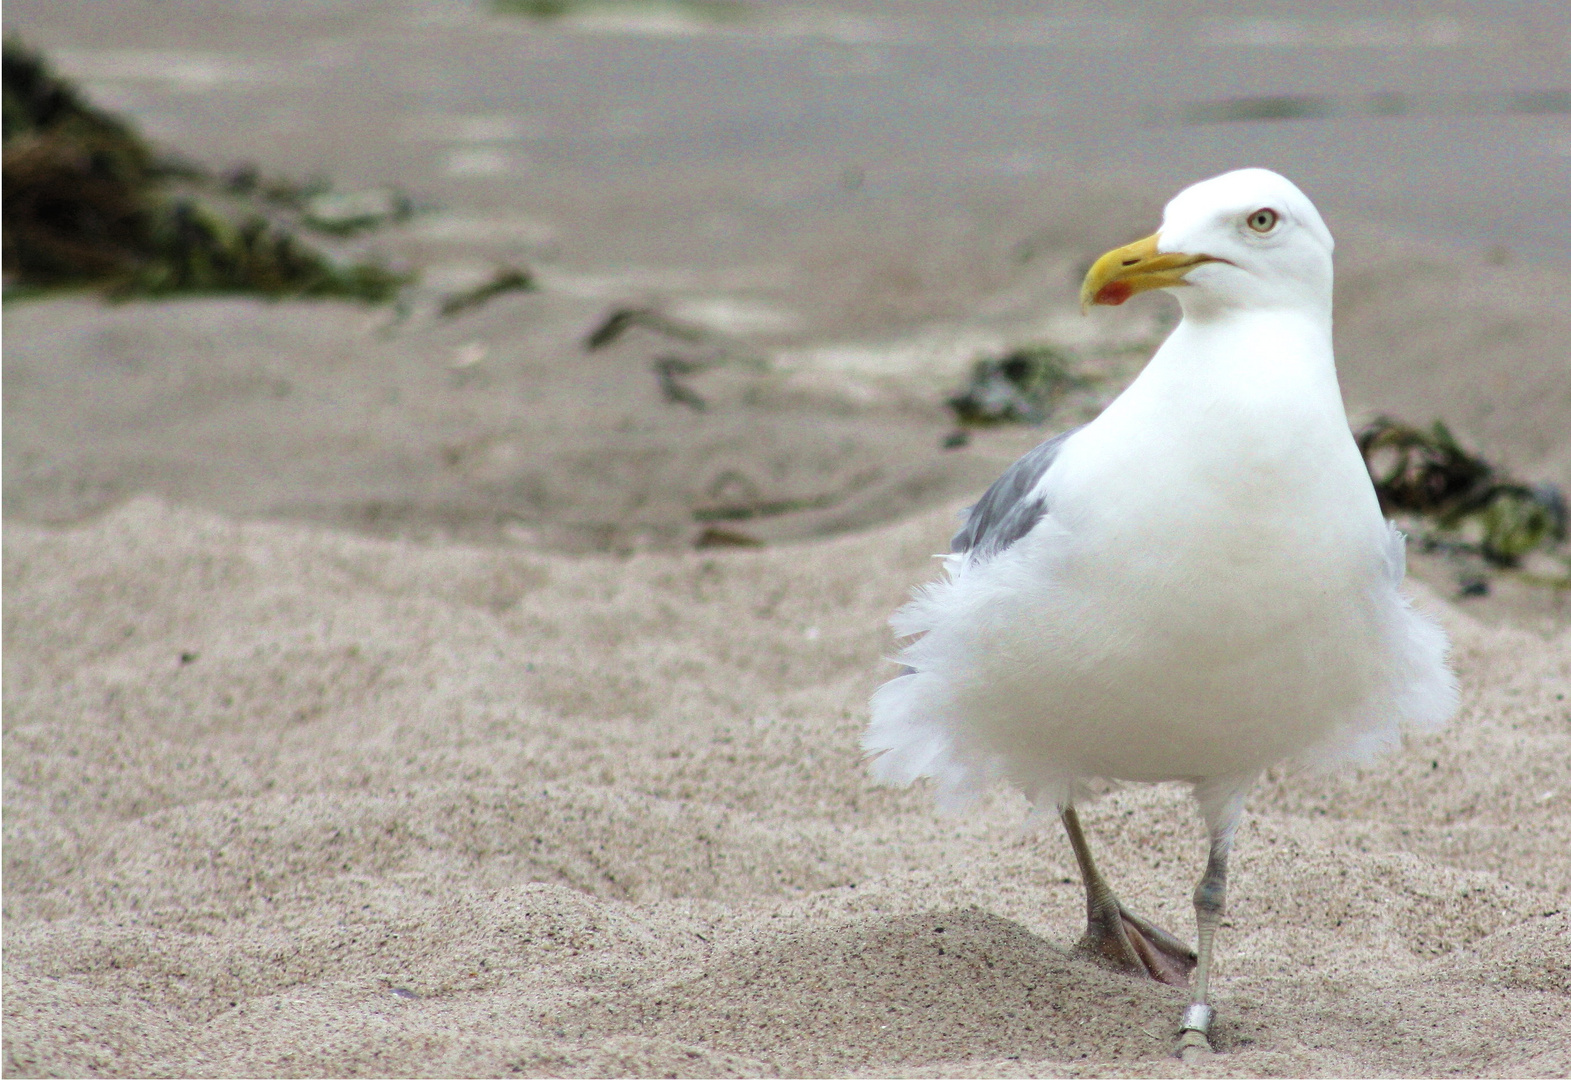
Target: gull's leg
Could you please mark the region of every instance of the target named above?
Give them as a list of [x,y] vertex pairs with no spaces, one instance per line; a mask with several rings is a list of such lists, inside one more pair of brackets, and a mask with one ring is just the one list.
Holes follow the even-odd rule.
[[1198,931],[1198,960],[1192,1000],[1184,1013],[1180,1031],[1179,1053],[1187,1062],[1211,1050],[1208,1036],[1213,1010],[1208,1000],[1214,936],[1225,908],[1227,859],[1231,844],[1231,834],[1220,837],[1213,837],[1206,870],[1194,894]]
[[1196,964],[1195,953],[1171,935],[1143,919],[1125,910],[1095,866],[1075,809],[1071,806],[1061,810],[1061,816],[1079,867],[1086,892],[1088,925],[1074,952],[1107,967],[1174,985],[1187,985],[1189,972]]
[[1210,833],[1210,847],[1206,870],[1195,890],[1193,900],[1196,912],[1198,935],[1198,959],[1191,1003],[1185,1010],[1180,1030],[1179,1054],[1188,1063],[1212,1051],[1208,1036],[1214,1012],[1209,1002],[1209,986],[1215,933],[1225,912],[1227,865],[1234,834],[1251,781],[1218,797],[1217,793],[1197,790]]

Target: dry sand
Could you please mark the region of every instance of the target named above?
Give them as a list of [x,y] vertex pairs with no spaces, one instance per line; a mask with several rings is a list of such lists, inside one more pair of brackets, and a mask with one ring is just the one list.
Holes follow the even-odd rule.
[[[5,1072],[14,1075],[363,1075],[1182,1074],[1171,1054],[1180,994],[1067,959],[1082,911],[1071,855],[1057,831],[1023,832],[1023,801],[1000,791],[969,817],[939,818],[923,793],[870,788],[855,751],[865,698],[882,674],[883,618],[944,543],[952,507],[856,535],[761,550],[580,557],[362,538],[296,524],[239,523],[143,497],[73,531],[10,525],[6,545]],[[1220,953],[1218,1053],[1197,1072],[1224,1075],[1564,1075],[1571,1070],[1571,638],[1486,626],[1430,598],[1454,637],[1466,704],[1449,729],[1360,774],[1269,777],[1250,801]],[[1185,793],[1169,787],[1119,791],[1089,811],[1089,825],[1116,886],[1141,911],[1182,929],[1204,842]]]

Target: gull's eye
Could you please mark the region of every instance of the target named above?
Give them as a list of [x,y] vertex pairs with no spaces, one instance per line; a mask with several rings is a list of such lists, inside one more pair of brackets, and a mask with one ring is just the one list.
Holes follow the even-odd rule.
[[1247,223],[1250,229],[1258,233],[1268,233],[1278,225],[1279,218],[1277,212],[1269,208],[1262,208],[1251,213],[1247,219]]

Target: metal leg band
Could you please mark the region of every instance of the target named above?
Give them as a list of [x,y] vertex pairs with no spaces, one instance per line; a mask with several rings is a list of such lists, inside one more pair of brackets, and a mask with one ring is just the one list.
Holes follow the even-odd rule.
[[1191,1003],[1185,1010],[1179,1032],[1194,1031],[1204,1035],[1208,1034],[1214,1014],[1212,1007],[1207,1004],[1199,1003]]

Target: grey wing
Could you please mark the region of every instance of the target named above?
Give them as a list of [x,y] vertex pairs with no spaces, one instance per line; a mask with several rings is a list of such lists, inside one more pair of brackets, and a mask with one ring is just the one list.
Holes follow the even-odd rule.
[[1047,512],[1046,499],[1034,492],[1039,482],[1055,460],[1066,441],[1079,431],[1077,427],[1046,440],[1011,465],[987,490],[976,504],[967,510],[964,523],[951,540],[951,550],[955,553],[971,552],[976,558],[988,558],[1001,552],[1030,532]]

